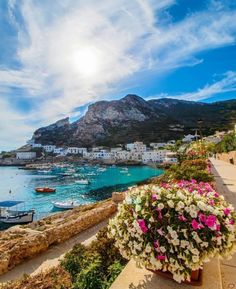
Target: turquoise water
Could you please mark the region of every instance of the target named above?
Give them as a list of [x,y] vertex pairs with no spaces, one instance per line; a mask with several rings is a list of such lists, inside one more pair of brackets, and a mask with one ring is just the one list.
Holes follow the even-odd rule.
[[[97,166],[77,166],[75,167],[71,167],[74,171],[72,176],[64,177],[61,174],[69,169],[66,168],[58,168],[53,170],[48,173],[46,172],[23,170],[16,167],[0,167],[0,201],[9,200],[18,200],[25,201],[24,209],[30,209],[34,208],[36,211],[36,220],[55,212],[52,203],[54,201],[61,201],[72,198],[82,204],[89,203],[105,199],[111,196],[112,191],[120,191],[125,189],[139,181],[147,179],[151,177],[160,175],[163,171],[146,166],[134,166],[125,168],[121,167],[108,167],[104,168]],[[45,186],[56,188],[56,193],[46,194],[35,193],[35,187],[42,187]],[[85,178],[90,181],[90,185],[80,185],[74,181]]]

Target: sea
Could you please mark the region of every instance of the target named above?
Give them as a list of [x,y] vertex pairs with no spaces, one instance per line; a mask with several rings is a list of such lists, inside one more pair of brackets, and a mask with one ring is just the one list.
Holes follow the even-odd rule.
[[[49,171],[39,170],[26,170],[16,167],[0,167],[0,201],[12,200],[19,201],[24,201],[17,209],[35,209],[35,219],[40,219],[54,213],[58,210],[54,208],[52,202],[58,201],[73,200],[81,204],[93,203],[111,197],[112,192],[125,190],[129,187],[134,185],[138,182],[143,181],[152,177],[161,175],[164,171],[148,166],[130,166],[126,167],[120,166],[108,166],[104,167],[96,165],[71,166],[64,168],[57,167]],[[35,187],[46,187],[56,188],[56,192],[48,194],[35,192]],[[85,179],[89,181],[89,185],[81,185],[75,181]]]

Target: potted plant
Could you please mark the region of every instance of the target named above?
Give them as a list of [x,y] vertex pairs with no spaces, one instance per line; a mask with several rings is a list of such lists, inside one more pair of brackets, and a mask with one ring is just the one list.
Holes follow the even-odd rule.
[[[212,187],[209,183],[198,183],[194,180],[190,181],[181,181],[169,184],[156,185],[152,184],[133,188],[128,191],[125,199],[122,204],[119,204],[117,215],[109,221],[109,235],[116,240],[115,245],[120,251],[123,256],[128,259],[134,258],[138,263],[153,271],[163,273],[172,278],[178,282],[189,282],[192,284],[199,284],[199,270],[203,268],[203,263],[209,261],[213,256],[231,257],[236,250],[236,235],[235,228],[236,214],[233,207],[224,200],[224,197],[219,195]],[[193,271],[196,277],[191,279]]]

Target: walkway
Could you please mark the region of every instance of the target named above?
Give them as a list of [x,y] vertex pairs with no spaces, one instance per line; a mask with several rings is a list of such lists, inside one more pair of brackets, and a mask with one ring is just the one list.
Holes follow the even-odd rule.
[[23,274],[34,275],[42,271],[53,267],[59,265],[60,261],[68,251],[72,249],[74,245],[81,242],[85,245],[90,244],[96,237],[96,233],[101,229],[107,225],[109,219],[107,219],[85,231],[72,238],[68,240],[63,243],[53,246],[50,249],[36,257],[27,261],[20,265],[19,265],[10,271],[0,277],[0,282],[6,282],[11,280],[15,280],[22,277]]
[[[218,160],[210,159],[213,166],[213,173],[215,177],[217,191],[225,196],[227,201],[233,204],[233,205],[236,210],[236,165],[229,164],[229,163]],[[221,261],[221,272],[223,284],[222,284],[224,289],[236,289],[236,253],[231,260],[227,261],[225,260]]]

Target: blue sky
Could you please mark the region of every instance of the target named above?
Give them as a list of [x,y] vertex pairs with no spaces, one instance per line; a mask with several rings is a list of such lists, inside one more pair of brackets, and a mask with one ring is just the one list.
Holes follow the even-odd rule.
[[215,0],[135,0],[131,1],[123,0],[62,0],[1,0],[0,5],[0,145],[0,150],[17,148],[28,140],[36,128],[49,124],[68,115],[73,120],[83,114],[88,103],[104,99],[117,99],[129,93],[135,93],[147,99],[154,98],[169,97],[190,100],[209,102],[236,98],[236,2],[232,0],[219,1]]

